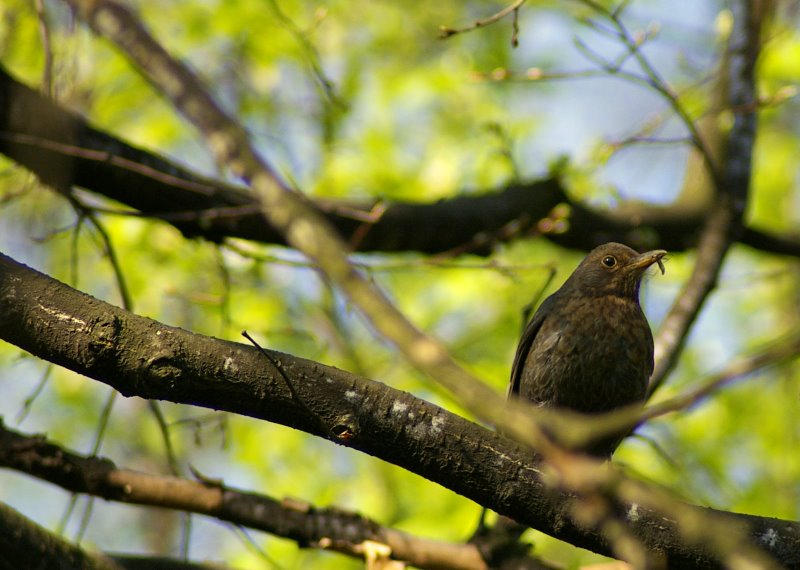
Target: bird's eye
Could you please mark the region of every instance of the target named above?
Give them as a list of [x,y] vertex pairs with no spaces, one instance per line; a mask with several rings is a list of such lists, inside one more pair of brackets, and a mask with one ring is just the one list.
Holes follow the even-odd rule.
[[615,257],[610,255],[606,255],[602,260],[603,265],[609,268],[610,268],[614,267],[617,263],[617,261]]

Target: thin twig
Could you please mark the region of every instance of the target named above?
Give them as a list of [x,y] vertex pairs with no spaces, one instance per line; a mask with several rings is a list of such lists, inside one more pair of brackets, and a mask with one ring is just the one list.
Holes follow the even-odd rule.
[[445,39],[457,34],[467,32],[493,24],[513,13],[512,34],[512,46],[517,48],[519,31],[518,22],[518,12],[520,8],[527,0],[515,0],[513,3],[494,14],[486,18],[476,20],[470,25],[460,28],[452,28],[445,26],[441,26],[439,32],[439,37]]
[[672,412],[683,410],[695,405],[729,383],[768,367],[774,366],[800,357],[800,333],[795,332],[765,349],[752,355],[737,359],[723,370],[711,376],[700,385],[695,388],[684,393],[648,407],[640,416],[642,422]]
[[48,363],[45,368],[37,385],[25,399],[21,409],[18,413],[16,419],[17,425],[21,424],[30,412],[35,401],[42,392],[48,381],[55,367],[52,363]]
[[120,295],[123,307],[127,310],[133,312],[133,301],[115,248],[107,231],[104,226],[100,221],[91,207],[87,206],[75,196],[70,195],[69,200],[81,220],[86,219],[91,223],[100,238],[102,246],[103,254],[108,260],[113,272],[118,291]]
[[295,22],[284,13],[276,0],[269,0],[270,5],[276,18],[287,28],[290,33],[300,45],[306,57],[307,62],[314,76],[328,99],[334,104],[341,109],[346,110],[348,106],[347,102],[343,100],[337,92],[334,82],[325,74],[320,61],[321,59],[318,51],[314,45],[309,39],[306,32],[301,29]]
[[42,42],[42,49],[44,53],[44,65],[42,73],[42,85],[41,89],[46,96],[52,99],[54,95],[53,70],[53,56],[50,29],[46,9],[43,0],[35,0],[35,7],[39,24],[39,31]]
[[[703,158],[707,169],[712,179],[719,183],[719,174],[711,152],[693,120],[677,95],[660,75],[641,50],[642,44],[631,37],[620,16],[621,10],[609,11],[604,7],[590,0],[580,0],[609,19],[613,24],[618,33],[616,37],[622,41],[629,55],[634,58],[645,75],[645,80],[635,74],[631,74],[641,83],[651,88],[665,99],[689,132],[693,143]],[[627,59],[623,57],[612,66],[606,68],[610,73],[617,74],[622,72],[621,65]]]
[[242,331],[242,336],[246,338],[272,365],[276,369],[286,385],[290,393],[292,399],[311,417],[315,419],[319,427],[325,432],[338,439],[341,434],[334,433],[330,426],[327,425],[318,414],[311,409],[297,391],[293,383],[288,377],[280,363],[265,349],[246,331]]
[[[492,260],[481,262],[462,261],[448,257],[420,257],[414,259],[392,260],[380,259],[350,260],[354,266],[371,273],[387,273],[416,272],[423,269],[454,270],[494,271],[502,275],[513,276],[518,273],[537,272],[545,270],[553,271],[553,263],[510,264]],[[227,239],[221,246],[242,257],[260,262],[300,268],[317,269],[318,265],[309,261],[288,258],[283,256],[254,249],[246,244]]]

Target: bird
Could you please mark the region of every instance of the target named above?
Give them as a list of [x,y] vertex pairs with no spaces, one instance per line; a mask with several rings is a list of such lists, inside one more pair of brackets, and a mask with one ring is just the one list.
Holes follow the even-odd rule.
[[[654,345],[651,330],[639,302],[639,291],[642,278],[648,268],[656,263],[664,274],[663,258],[668,252],[660,249],[640,254],[626,245],[610,242],[595,248],[582,261],[561,287],[541,304],[527,324],[519,342],[513,362],[508,392],[508,398],[519,398],[540,407],[570,410],[587,414],[601,414],[632,404],[644,402],[653,368]],[[627,433],[603,437],[584,446],[580,451],[596,457],[609,458]]]

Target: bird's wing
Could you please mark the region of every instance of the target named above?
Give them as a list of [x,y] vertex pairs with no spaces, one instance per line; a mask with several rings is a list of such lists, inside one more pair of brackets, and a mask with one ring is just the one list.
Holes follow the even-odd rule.
[[554,302],[552,295],[545,300],[528,323],[519,342],[516,352],[511,371],[510,381],[507,394],[507,398],[519,396],[521,373],[533,342],[541,327]]

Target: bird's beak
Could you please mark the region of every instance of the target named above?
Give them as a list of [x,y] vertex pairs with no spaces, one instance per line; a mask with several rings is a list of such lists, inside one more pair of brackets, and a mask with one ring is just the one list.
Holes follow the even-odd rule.
[[661,271],[662,275],[666,272],[663,264],[662,259],[668,252],[664,250],[654,250],[643,253],[632,259],[629,264],[630,267],[639,269],[642,271],[654,264],[657,263]]

